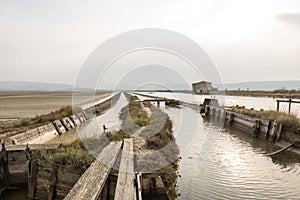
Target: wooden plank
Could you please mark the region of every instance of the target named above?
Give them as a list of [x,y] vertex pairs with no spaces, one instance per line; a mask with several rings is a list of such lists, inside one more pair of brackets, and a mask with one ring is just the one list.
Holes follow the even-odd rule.
[[54,165],[52,171],[51,175],[50,184],[48,192],[48,200],[51,200],[55,198],[56,192],[57,175],[58,168],[57,167],[57,166]]
[[139,200],[142,200],[142,174],[140,173],[138,173],[136,177],[137,187],[137,198],[135,199]]
[[0,154],[0,181],[1,187],[0,189],[3,190],[9,185],[10,180],[10,176],[8,158],[7,149],[6,151],[5,145],[6,144],[2,143],[2,148]]
[[119,171],[114,200],[132,200],[136,199],[136,194],[134,184],[135,175],[134,172],[134,163],[133,144],[133,140],[131,139],[125,139],[124,141],[122,155],[121,154],[121,159]]
[[[49,144],[29,144],[28,143],[28,147],[31,149],[29,150],[42,149],[56,149],[62,144],[58,143],[53,143]],[[14,145],[6,147],[7,151],[21,151],[26,149],[27,145],[27,144],[23,144],[19,145]]]
[[33,199],[35,195],[35,192],[37,184],[37,164],[36,160],[32,160],[34,161],[29,161],[30,163],[29,162],[28,179],[28,198]]
[[64,199],[66,200],[81,199],[85,199],[94,200],[99,197],[108,177],[111,169],[120,150],[121,146],[121,142],[112,142],[104,148],[97,158],[90,166],[80,178],[68,194]]

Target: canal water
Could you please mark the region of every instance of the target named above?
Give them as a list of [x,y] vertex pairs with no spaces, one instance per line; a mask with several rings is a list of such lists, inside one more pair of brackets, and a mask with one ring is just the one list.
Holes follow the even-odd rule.
[[[230,106],[234,106],[238,105],[240,106],[244,106],[247,108],[253,108],[257,110],[263,109],[266,110],[276,110],[277,104],[276,100],[275,98],[267,97],[253,97],[237,96],[205,95],[197,95],[185,93],[160,92],[141,92],[142,94],[171,98],[176,99],[190,103],[198,104],[202,104],[203,103],[205,98],[214,98],[218,99],[221,105]],[[297,115],[295,116],[300,117],[300,104],[292,104],[291,109],[292,114]],[[288,103],[281,103],[280,106],[280,111],[284,112],[288,112]]]
[[[173,122],[173,128],[177,143],[180,149],[182,159],[180,163],[178,183],[179,199],[286,199],[299,199],[300,195],[300,156],[291,152],[285,152],[273,158],[264,155],[280,148],[261,139],[253,138],[247,133],[240,132],[236,130],[224,130],[222,126],[218,126],[211,124],[203,119],[201,115],[193,110],[186,108],[173,108],[163,107],[162,109],[168,114]],[[79,134],[92,136],[101,134],[101,127],[103,123],[112,128],[118,128],[121,123],[117,115],[120,111],[128,102],[124,95],[121,95],[119,102],[113,109],[98,117],[80,128]],[[66,138],[64,142],[69,142],[79,136],[70,132],[62,136]],[[194,98],[195,97],[190,97],[190,101]]]
[[126,106],[128,103],[128,101],[124,95],[125,94],[121,94],[121,95],[116,105],[115,105],[110,109],[103,114],[82,125],[78,128],[74,130],[71,130],[65,133],[60,136],[55,138],[48,143],[62,143],[67,144],[72,142],[77,139],[81,139],[93,137],[98,137],[102,135],[103,135],[103,126],[104,124],[106,128],[111,131],[115,131],[119,130],[122,122],[119,118],[119,114],[122,108]]
[[[233,130],[224,130],[222,126],[216,126],[203,119],[201,115],[195,111],[187,108],[174,108],[164,107],[163,109],[170,117],[173,122],[173,128],[177,143],[180,148],[181,157],[179,170],[178,185],[179,199],[256,199],[299,199],[300,195],[300,156],[291,152],[284,152],[272,158],[264,155],[280,148],[261,139],[253,138],[249,134]],[[115,107],[85,125],[81,126],[79,131],[69,132],[60,137],[53,140],[52,142],[58,142],[69,143],[80,137],[99,135],[103,134],[101,127],[103,124],[112,129],[117,129],[121,123],[118,117],[118,113],[128,102],[123,93]],[[18,191],[14,199],[12,194],[7,194],[0,198],[1,200],[18,199],[26,199],[21,197],[24,191]]]
[[[200,114],[193,110],[186,108],[169,108],[167,107],[163,109],[170,117],[173,122],[173,128],[177,143],[180,149],[181,157],[178,184],[179,198],[184,200],[189,199],[300,199],[300,156],[292,152],[284,152],[274,157],[265,156],[266,154],[277,150],[280,148],[259,138],[253,138],[250,134],[234,130],[225,130],[221,123],[217,126],[206,121]],[[230,102],[226,104],[228,105],[233,102],[240,105],[244,105],[258,108],[273,109],[271,102],[274,103],[272,98],[262,98],[261,100],[251,97],[229,97]],[[144,93],[149,95],[180,99],[180,100],[192,103],[202,103],[205,97],[197,95],[175,93],[175,95],[170,93]],[[225,101],[223,96],[220,100],[226,102],[228,97],[227,96]]]
[[[252,138],[250,134],[239,132],[235,130],[227,131],[210,123],[205,121],[199,113],[189,109],[166,108],[165,110],[173,121],[173,128],[175,132],[176,141],[180,148],[182,160],[180,162],[180,166],[179,173],[181,176],[178,181],[178,188],[180,195],[179,199],[299,199],[300,195],[300,156],[290,152],[285,152],[273,158],[267,156],[264,154],[277,150],[277,147],[260,139]],[[198,129],[194,127],[198,125]]]

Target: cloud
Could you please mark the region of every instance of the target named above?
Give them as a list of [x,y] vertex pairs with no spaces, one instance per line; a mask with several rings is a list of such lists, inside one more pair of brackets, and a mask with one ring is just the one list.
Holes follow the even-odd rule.
[[277,17],[279,20],[290,24],[293,25],[299,26],[300,24],[300,13],[285,13],[283,14],[277,15]]

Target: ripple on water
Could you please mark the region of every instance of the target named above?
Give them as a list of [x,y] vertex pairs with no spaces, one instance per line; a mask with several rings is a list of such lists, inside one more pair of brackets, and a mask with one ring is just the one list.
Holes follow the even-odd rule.
[[[178,180],[180,199],[297,199],[300,195],[300,168],[298,163],[286,156],[279,159],[269,157],[263,154],[273,148],[271,144],[265,145],[265,141],[256,140],[245,134],[241,135],[225,132],[220,129],[214,128],[210,129],[207,123],[203,123],[200,119],[201,127],[194,141],[186,151],[180,163],[180,173],[182,177]],[[205,137],[214,137],[218,136],[216,143],[206,156],[199,158],[198,154]],[[182,109],[182,112],[187,112],[192,115],[201,119],[200,115],[187,109]],[[168,113],[174,120],[176,112],[168,112],[167,108]],[[204,134],[203,130],[211,129]],[[293,159],[294,155],[287,153]],[[175,119],[174,125],[178,122]],[[183,133],[176,133],[179,135]]]

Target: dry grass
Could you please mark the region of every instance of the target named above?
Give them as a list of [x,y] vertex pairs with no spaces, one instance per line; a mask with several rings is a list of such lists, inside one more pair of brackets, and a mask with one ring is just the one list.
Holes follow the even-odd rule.
[[34,150],[30,156],[29,154],[29,159],[44,159],[51,163],[56,164],[63,165],[68,167],[71,166],[74,168],[80,169],[83,173],[95,159],[86,149],[83,143],[79,140],[76,140],[70,144],[66,145],[62,145],[62,146],[54,150]]
[[244,96],[261,97],[265,97],[282,98],[290,98],[300,99],[300,91],[298,90],[299,91],[294,90],[290,91],[283,91],[279,90],[271,91],[245,91],[231,90],[227,90],[226,93],[226,95],[233,96]]
[[283,124],[286,131],[298,131],[296,130],[300,128],[300,119],[295,116],[297,115],[290,115],[286,113],[274,111],[272,110],[267,111],[263,111],[251,110],[243,108],[232,108],[231,111],[238,113],[239,113],[263,119],[271,120],[275,120]]
[[[53,122],[55,120],[61,119],[65,117],[69,116],[73,113],[72,111],[72,107],[70,106],[66,106],[48,114],[42,115],[37,116],[33,118],[24,118],[20,120],[15,121],[12,123],[4,123],[4,125],[0,127],[0,134],[2,134],[8,132],[13,132],[17,133],[25,131],[40,126]],[[82,110],[79,108],[75,108],[74,112],[77,112]]]
[[122,126],[122,130],[127,133],[131,134],[135,133],[138,129],[144,126],[148,126],[151,121],[150,117],[149,117],[147,112],[144,109],[141,102],[135,101],[138,99],[135,97],[131,97],[133,98],[128,98],[129,100],[129,104],[123,108],[122,108],[120,116],[119,116],[122,121],[123,121]]

